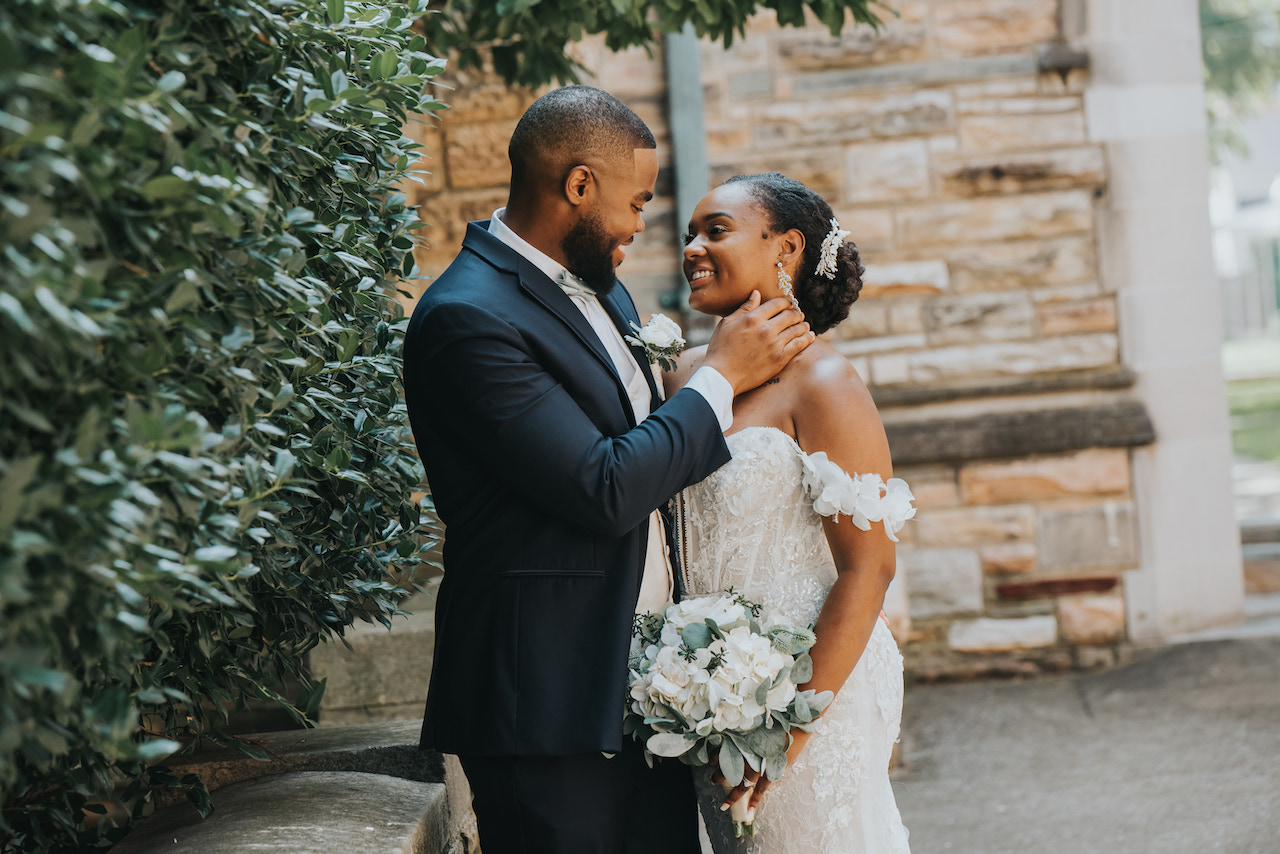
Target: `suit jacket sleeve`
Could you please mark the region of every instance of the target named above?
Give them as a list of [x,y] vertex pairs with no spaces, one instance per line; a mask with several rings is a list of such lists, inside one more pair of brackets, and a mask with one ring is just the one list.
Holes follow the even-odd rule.
[[618,536],[640,525],[653,510],[682,488],[696,482],[727,461],[730,457],[713,410],[703,397],[693,390],[679,392],[639,425],[618,436],[605,435],[567,391],[535,358],[522,332],[483,307],[460,301],[436,304],[425,318],[420,337],[424,348],[414,370],[428,377],[443,399],[431,401],[432,410],[450,410],[450,421],[460,426],[480,465],[568,525],[597,535]]

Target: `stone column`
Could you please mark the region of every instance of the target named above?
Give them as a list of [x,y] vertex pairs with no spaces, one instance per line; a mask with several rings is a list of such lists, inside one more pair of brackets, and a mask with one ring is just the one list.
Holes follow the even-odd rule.
[[1109,191],[1098,203],[1097,219],[1100,271],[1105,288],[1117,294],[1123,361],[1138,374],[1137,391],[1152,417],[1157,443],[1134,451],[1134,487],[1139,511],[1141,563],[1125,577],[1130,637],[1143,642],[1242,618],[1243,578],[1230,475],[1231,447],[1221,356],[1220,302],[1210,254],[1207,151],[1198,14],[1196,0],[1063,0],[1064,20],[1084,25],[1080,37],[1092,59],[1092,77],[1084,96],[1089,136],[1105,145],[1110,170]]

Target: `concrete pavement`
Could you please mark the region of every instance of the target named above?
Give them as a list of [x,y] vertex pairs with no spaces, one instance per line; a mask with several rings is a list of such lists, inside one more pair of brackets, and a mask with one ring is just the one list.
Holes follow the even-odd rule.
[[908,689],[904,710],[903,767],[894,772],[894,790],[916,854],[1094,854],[1199,854],[1203,852],[1274,854],[1280,851],[1280,631],[1268,631],[1278,617],[1264,614],[1234,632],[1133,654],[1129,664],[1103,672],[1034,680],[914,686]]

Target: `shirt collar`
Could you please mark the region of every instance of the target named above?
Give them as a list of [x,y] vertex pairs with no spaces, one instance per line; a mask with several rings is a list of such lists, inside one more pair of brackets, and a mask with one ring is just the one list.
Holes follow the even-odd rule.
[[527,259],[554,282],[558,282],[567,271],[564,266],[527,242],[507,226],[502,218],[505,212],[505,206],[495,211],[490,220],[489,233]]

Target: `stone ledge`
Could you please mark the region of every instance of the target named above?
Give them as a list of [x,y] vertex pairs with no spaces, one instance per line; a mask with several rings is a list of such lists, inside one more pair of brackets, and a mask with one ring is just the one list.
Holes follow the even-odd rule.
[[1083,371],[1044,375],[1030,378],[1019,378],[1004,382],[990,381],[981,384],[957,385],[942,387],[897,387],[872,385],[868,388],[879,408],[915,406],[976,398],[1001,397],[1018,397],[1030,395],[1082,391],[1127,389],[1135,385],[1138,376],[1127,368],[1101,371]]
[[1155,431],[1143,403],[1132,401],[1086,407],[1053,409],[1008,413],[993,413],[969,418],[946,418],[887,424],[886,430],[895,465],[899,466],[992,459],[1063,452],[1096,447],[1133,447],[1155,442]]
[[118,854],[151,854],[156,851],[177,854],[227,854],[275,852],[282,854],[328,854],[345,851],[373,854],[432,854],[450,851],[448,794],[444,784],[416,782],[377,774],[346,772],[299,772],[257,779],[221,788],[213,797],[215,812],[203,820],[190,804],[179,804],[160,811],[140,825],[112,850]]
[[177,774],[197,773],[211,791],[255,778],[286,773],[319,771],[338,772],[364,772],[390,776],[417,782],[452,783],[451,757],[418,748],[420,721],[404,721],[318,729],[298,730],[241,736],[242,740],[265,751],[271,757],[266,761],[254,759],[233,747],[204,747],[191,755],[176,755],[165,763]]

